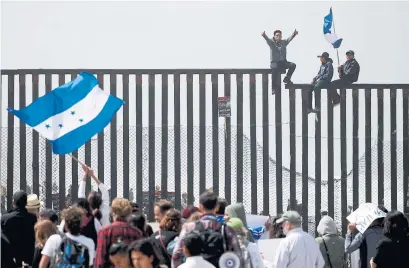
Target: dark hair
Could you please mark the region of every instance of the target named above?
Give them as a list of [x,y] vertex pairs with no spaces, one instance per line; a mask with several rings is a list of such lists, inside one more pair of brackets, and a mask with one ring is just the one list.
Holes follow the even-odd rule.
[[132,212],[132,214],[140,214],[142,212],[140,207],[137,203],[133,202],[131,202]]
[[191,256],[198,256],[202,254],[202,251],[204,247],[204,242],[198,233],[194,232],[190,232],[192,233],[188,233],[183,240],[184,242],[184,246],[189,252]]
[[200,195],[199,202],[203,207],[205,210],[210,211],[215,209],[218,203],[218,198],[216,194],[212,192],[206,191]]
[[217,209],[219,210],[215,213],[219,215],[224,215],[225,213],[225,209],[228,205],[228,203],[226,199],[222,198],[218,198],[219,209]]
[[401,212],[397,211],[393,211],[388,213],[384,221],[384,235],[389,238],[396,241],[400,241],[404,239],[408,239],[408,236],[409,226],[407,218]]
[[92,214],[91,208],[89,202],[86,198],[78,198],[78,202],[77,200],[76,205],[77,206],[85,210],[86,212],[86,216],[91,216]]
[[19,191],[13,194],[13,200],[16,207],[21,208],[25,208],[27,204],[27,193],[22,190]]
[[127,254],[128,250],[128,245],[124,243],[119,239],[118,239],[116,243],[112,244],[109,249],[109,256],[122,255],[123,255]]
[[379,204],[381,205],[378,205],[378,209],[379,209],[385,213],[388,213],[389,212],[383,204]]
[[157,206],[159,208],[161,213],[164,214],[169,210],[173,208],[173,204],[169,201],[165,200],[160,200],[154,205]]
[[141,252],[143,254],[149,257],[153,256],[152,266],[156,268],[159,264],[158,254],[153,245],[151,240],[149,239],[142,239],[144,240],[139,240],[132,243],[129,247],[129,259],[131,264],[132,262],[132,252],[135,251]]
[[146,226],[146,230],[145,228],[147,236],[149,237],[154,233],[152,228],[151,225],[147,224]]
[[102,214],[100,210],[100,208],[102,204],[102,196],[99,192],[95,191],[91,191],[89,195],[89,201],[90,207],[92,210],[92,214],[96,219],[101,220],[102,216]]
[[182,231],[181,230],[182,223],[181,220],[182,219],[181,214],[178,210],[174,209],[172,209],[168,211],[161,221],[159,225],[159,228],[162,230],[178,232]]
[[72,235],[79,235],[81,230],[82,220],[83,216],[83,212],[80,207],[75,206],[65,210],[63,213],[64,215],[65,224],[69,231]]
[[197,206],[190,205],[188,206],[184,209],[183,208],[182,214],[182,218],[187,219],[194,213],[200,210],[198,209],[200,208],[195,207]]
[[42,218],[46,218],[48,219],[55,224],[58,223],[58,215],[54,210],[50,209],[44,209],[39,212],[39,217]]
[[280,224],[276,223],[277,220],[281,218],[281,216],[283,215],[279,214],[273,220],[271,224],[270,237],[270,239],[278,238],[282,238],[286,237],[283,232],[282,225],[283,224]]
[[278,33],[282,34],[282,31],[280,30],[275,30],[274,32],[274,36]]
[[144,237],[148,237],[147,233],[146,232],[146,220],[144,216],[145,215],[140,214],[138,215],[132,214],[129,219],[128,222],[128,223],[134,227],[139,229],[142,233]]

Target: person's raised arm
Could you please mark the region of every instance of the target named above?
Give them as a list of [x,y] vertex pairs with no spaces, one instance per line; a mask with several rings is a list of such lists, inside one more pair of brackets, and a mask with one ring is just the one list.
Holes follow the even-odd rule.
[[84,173],[83,178],[79,185],[78,192],[78,198],[86,198],[85,192],[87,176],[88,176],[89,167],[85,165],[82,165],[82,166]]
[[356,224],[349,224],[348,227],[348,231],[345,238],[345,253],[350,254],[360,248],[360,247],[364,240],[364,238],[363,234],[359,232],[356,234],[354,238],[352,233],[357,231],[355,225]]
[[101,196],[103,205],[109,206],[109,192],[107,187],[95,176],[94,171],[93,169],[89,168],[88,174],[97,184],[101,192]]
[[295,37],[296,36],[298,35],[298,31],[296,30],[295,30],[294,31],[290,37],[285,40],[286,41],[286,45],[288,45]]
[[262,35],[262,36],[270,47],[270,48],[275,47],[275,44],[266,34],[264,30],[261,35]]

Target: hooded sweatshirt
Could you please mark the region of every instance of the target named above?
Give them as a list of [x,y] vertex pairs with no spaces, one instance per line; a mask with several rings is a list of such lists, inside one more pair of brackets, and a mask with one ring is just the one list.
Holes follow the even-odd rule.
[[382,226],[377,223],[380,223],[375,221],[363,234],[359,232],[355,235],[350,232],[347,232],[345,240],[345,252],[349,254],[359,249],[360,251],[360,268],[370,268],[370,262],[371,258],[375,257],[376,253],[376,249],[379,241],[385,238],[383,234],[383,230]]
[[344,251],[344,247],[345,241],[342,237],[338,236],[338,231],[335,223],[333,219],[328,216],[324,216],[318,224],[317,231],[320,236],[316,240],[319,245],[320,250],[325,261],[325,268],[347,268],[347,262],[346,255]]
[[[245,210],[243,204],[239,203],[234,203],[236,204],[232,204],[226,207],[225,212],[230,218],[238,218],[243,222],[244,226],[248,229],[248,225],[247,224]],[[248,240],[251,242],[255,242],[254,239],[250,233],[251,232],[248,232],[249,234]]]
[[333,62],[331,58],[328,58],[327,62],[326,63],[322,63],[321,65],[318,73],[317,76],[315,76],[313,80],[316,81],[319,79],[319,80],[324,81],[328,83],[331,82],[331,81],[333,77],[333,66],[332,64]]

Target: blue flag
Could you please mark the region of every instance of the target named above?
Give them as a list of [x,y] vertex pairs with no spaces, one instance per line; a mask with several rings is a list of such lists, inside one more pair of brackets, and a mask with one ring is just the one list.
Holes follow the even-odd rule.
[[91,74],[83,72],[76,78],[70,82],[57,88],[43,96],[37,99],[28,106],[19,110],[9,108],[8,111],[12,113],[28,125],[33,128],[52,143],[52,149],[55,154],[67,154],[76,150],[87,142],[96,134],[102,131],[110,122],[115,114],[121,107],[124,103],[124,101],[106,92],[99,88],[97,79]]
[[341,44],[343,39],[337,37],[333,28],[333,17],[332,8],[330,8],[330,11],[328,15],[324,17],[324,19],[323,32],[326,39],[335,49],[339,48]]

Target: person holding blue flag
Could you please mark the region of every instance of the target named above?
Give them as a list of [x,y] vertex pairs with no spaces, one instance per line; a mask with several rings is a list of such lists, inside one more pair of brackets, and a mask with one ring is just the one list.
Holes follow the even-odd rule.
[[296,68],[296,64],[292,62],[287,61],[286,55],[287,49],[288,44],[294,39],[294,37],[298,35],[298,31],[294,30],[293,34],[289,38],[282,40],[282,34],[281,30],[274,30],[274,36],[271,40],[264,31],[262,34],[263,38],[265,39],[270,48],[270,67],[272,71],[272,94],[274,94],[276,88],[282,81],[276,81],[278,73],[280,69],[288,70],[287,74],[283,81],[286,84],[292,83],[291,81],[291,77],[294,72]]
[[342,65],[338,67],[339,79],[335,80],[331,83],[331,98],[334,106],[340,103],[340,96],[337,92],[337,89],[341,89],[345,88],[349,86],[353,83],[358,81],[360,70],[360,66],[355,57],[354,51],[350,50],[346,52],[347,61]]
[[347,61],[342,65],[340,65],[339,57],[338,50],[342,43],[343,39],[337,36],[335,32],[335,25],[333,13],[331,7],[329,13],[329,14],[324,17],[323,32],[325,38],[332,46],[336,50],[337,54],[338,63],[339,67],[338,66],[339,79],[332,82],[330,86],[328,91],[329,97],[332,101],[333,105],[338,105],[341,99],[339,93],[338,95],[337,89],[342,89],[347,87],[358,80],[360,69],[360,67],[354,56],[355,56],[354,51],[350,50],[346,52]]
[[102,131],[109,124],[116,113],[123,105],[124,101],[110,94],[99,87],[97,78],[92,73],[82,72],[73,80],[55,89],[41,97],[33,101],[29,106],[16,110],[9,108],[8,111],[16,116],[48,140],[52,145],[52,152],[60,155],[69,154],[81,147],[87,142],[96,134]]

